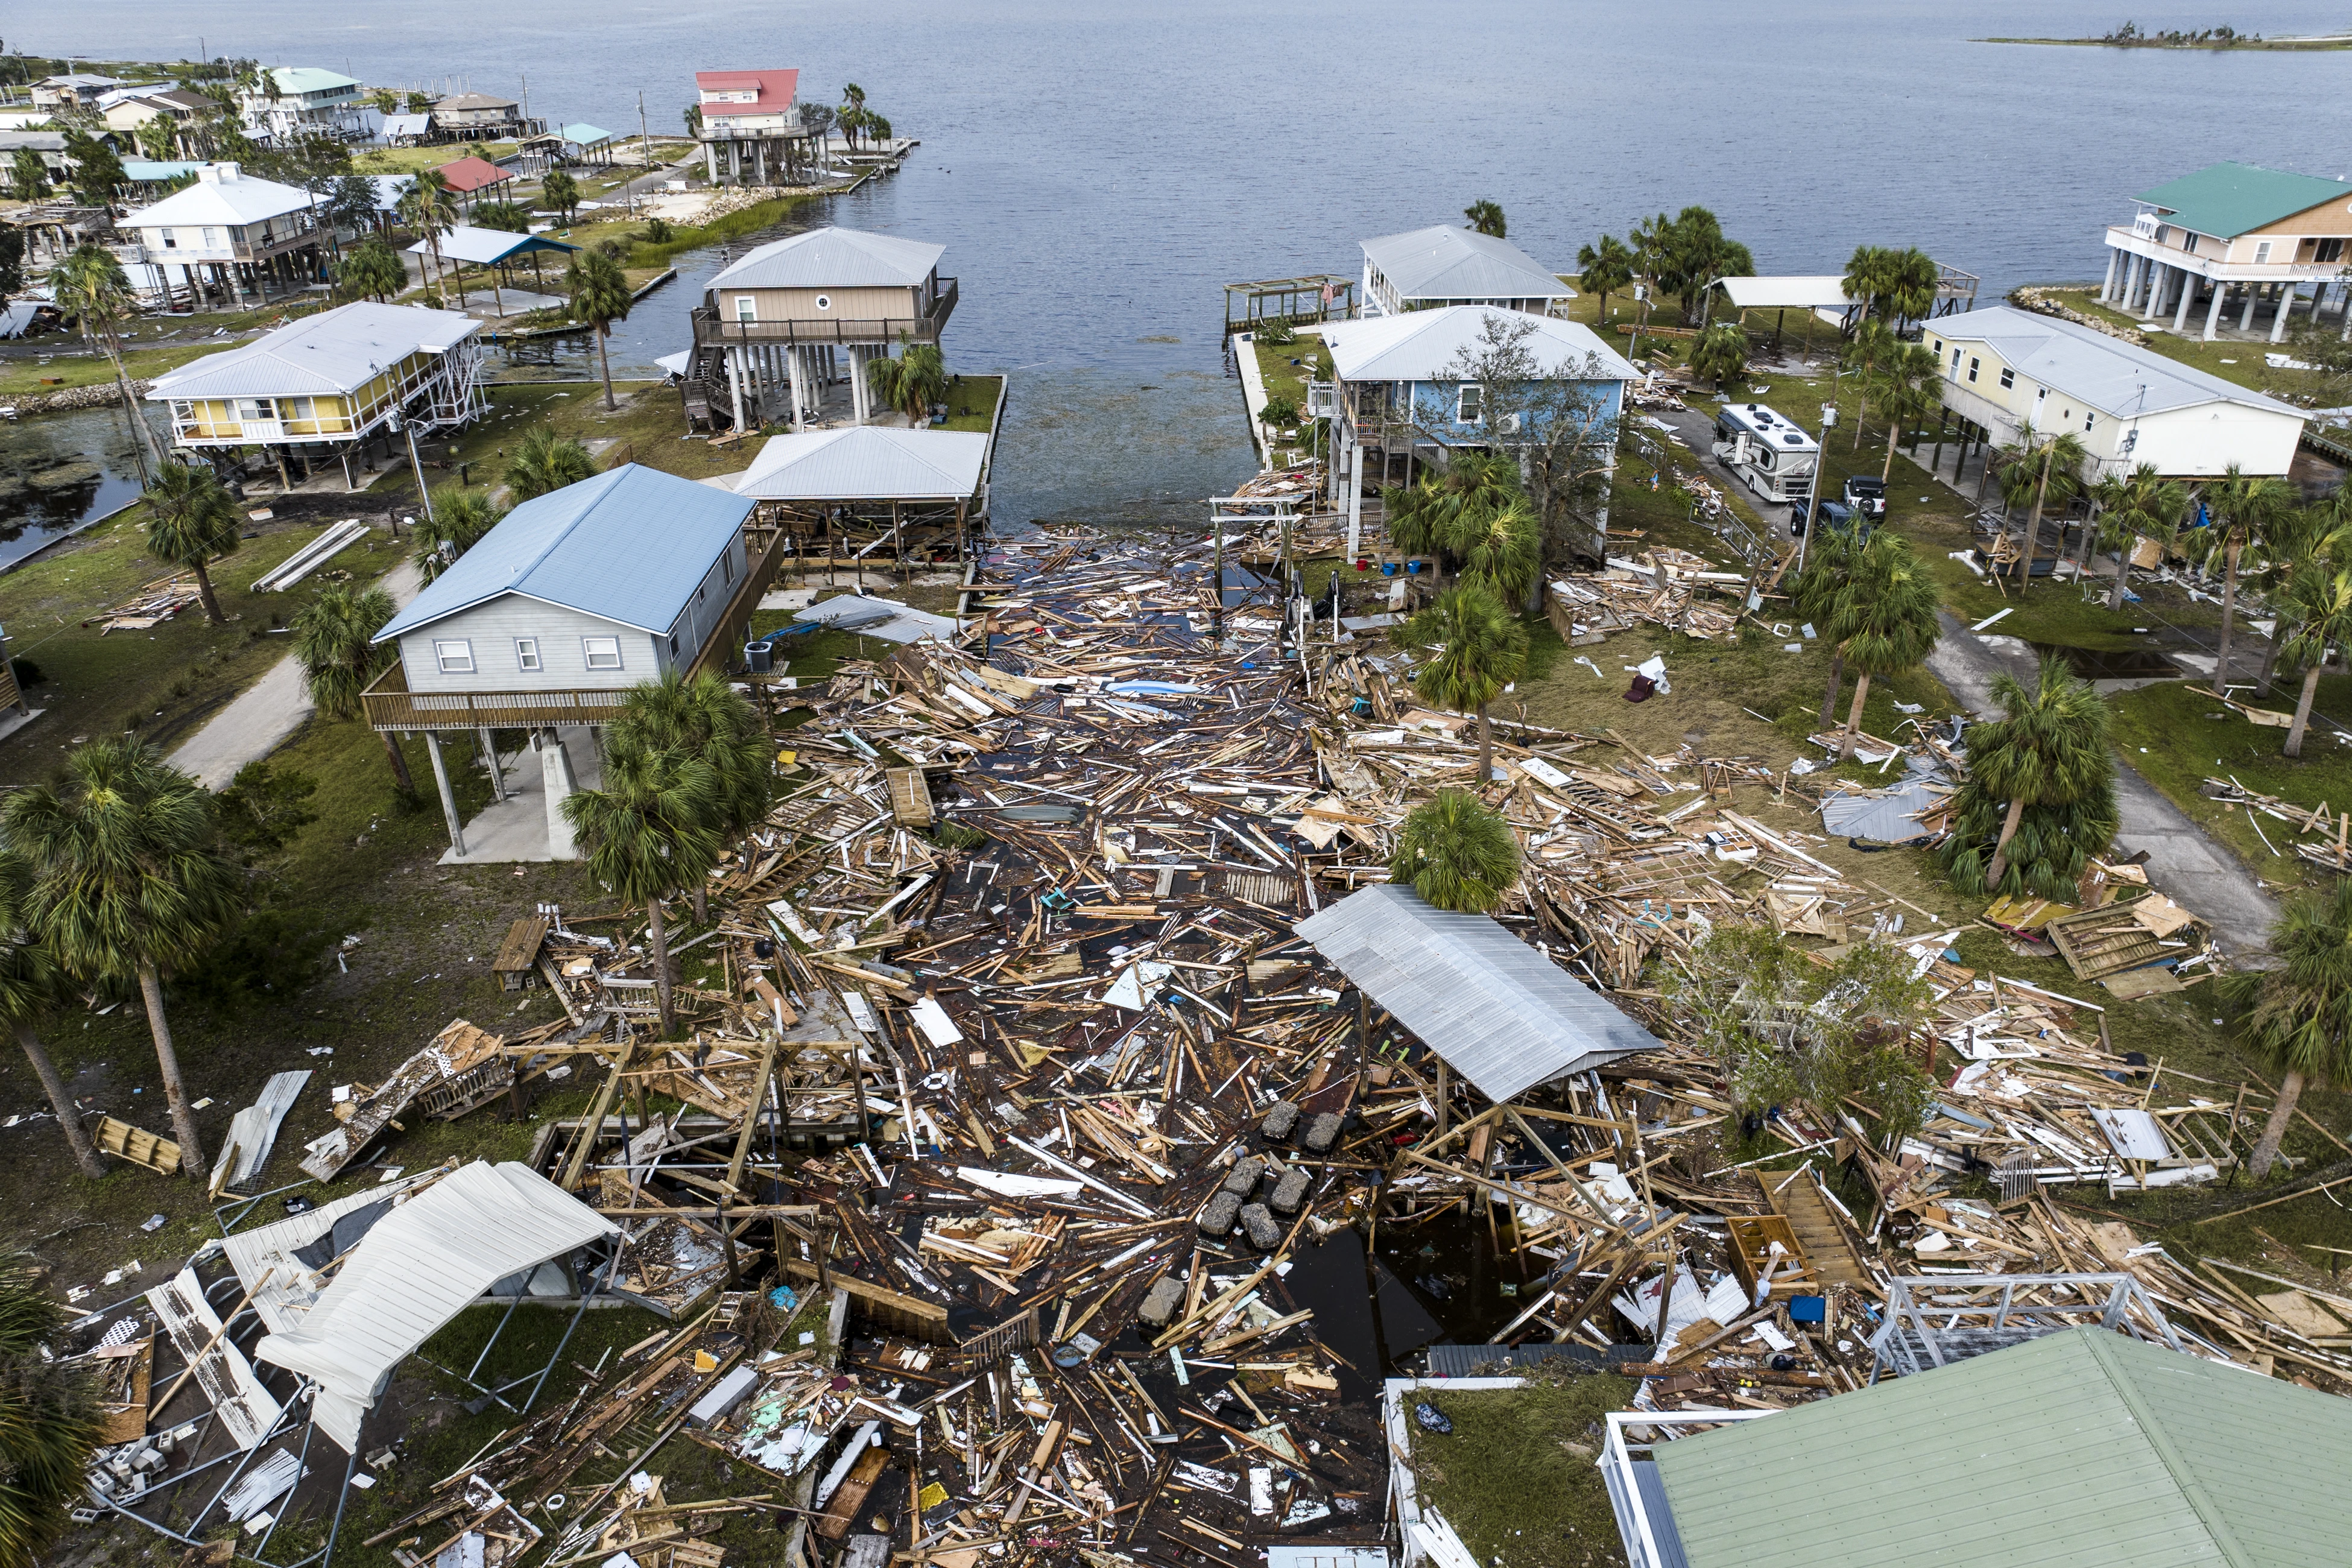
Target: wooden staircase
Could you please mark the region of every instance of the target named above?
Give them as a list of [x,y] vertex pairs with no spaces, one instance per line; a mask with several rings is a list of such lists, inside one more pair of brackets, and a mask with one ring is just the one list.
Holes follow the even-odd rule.
[[1813,1279],[1822,1287],[1838,1285],[1875,1289],[1875,1281],[1856,1253],[1843,1222],[1822,1194],[1809,1172],[1786,1182],[1778,1193],[1770,1193],[1770,1180],[1765,1183],[1775,1212],[1785,1217],[1795,1236]]

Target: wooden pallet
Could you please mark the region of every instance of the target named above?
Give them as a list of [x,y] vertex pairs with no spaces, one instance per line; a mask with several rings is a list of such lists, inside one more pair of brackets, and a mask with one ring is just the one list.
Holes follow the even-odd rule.
[[182,1163],[181,1146],[175,1142],[149,1133],[110,1117],[102,1118],[97,1131],[98,1145],[101,1152],[165,1174],[176,1173]]
[[551,923],[544,914],[520,918],[512,923],[493,963],[491,971],[499,977],[503,989],[509,992],[524,990],[534,982],[534,969]]
[[933,803],[922,768],[910,766],[887,769],[885,773],[895,819],[901,826],[928,827],[933,823],[935,816]]

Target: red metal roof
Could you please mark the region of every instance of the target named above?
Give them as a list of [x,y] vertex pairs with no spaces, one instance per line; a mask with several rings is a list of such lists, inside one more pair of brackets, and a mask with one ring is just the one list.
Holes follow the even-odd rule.
[[782,113],[792,109],[796,90],[798,71],[796,68],[779,69],[697,71],[695,79],[700,92],[728,92],[752,89],[758,93],[757,100],[750,102],[706,102],[700,105],[705,118]]
[[452,190],[461,195],[469,195],[500,183],[511,181],[516,175],[478,156],[468,156],[439,167],[438,172]]

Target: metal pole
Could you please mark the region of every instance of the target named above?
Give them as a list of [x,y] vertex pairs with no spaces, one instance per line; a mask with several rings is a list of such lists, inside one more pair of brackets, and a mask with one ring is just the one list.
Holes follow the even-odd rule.
[[422,469],[421,459],[415,441],[413,424],[404,419],[400,424],[405,437],[415,475],[428,523],[435,522],[435,518],[429,490]]

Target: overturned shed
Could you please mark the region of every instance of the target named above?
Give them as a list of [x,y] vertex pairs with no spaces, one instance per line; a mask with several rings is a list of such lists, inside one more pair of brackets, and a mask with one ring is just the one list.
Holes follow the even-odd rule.
[[1501,1104],[1534,1086],[1662,1045],[1647,1029],[1488,917],[1439,910],[1407,887],[1383,883],[1364,889],[1297,924],[1297,932],[1491,1100]]

